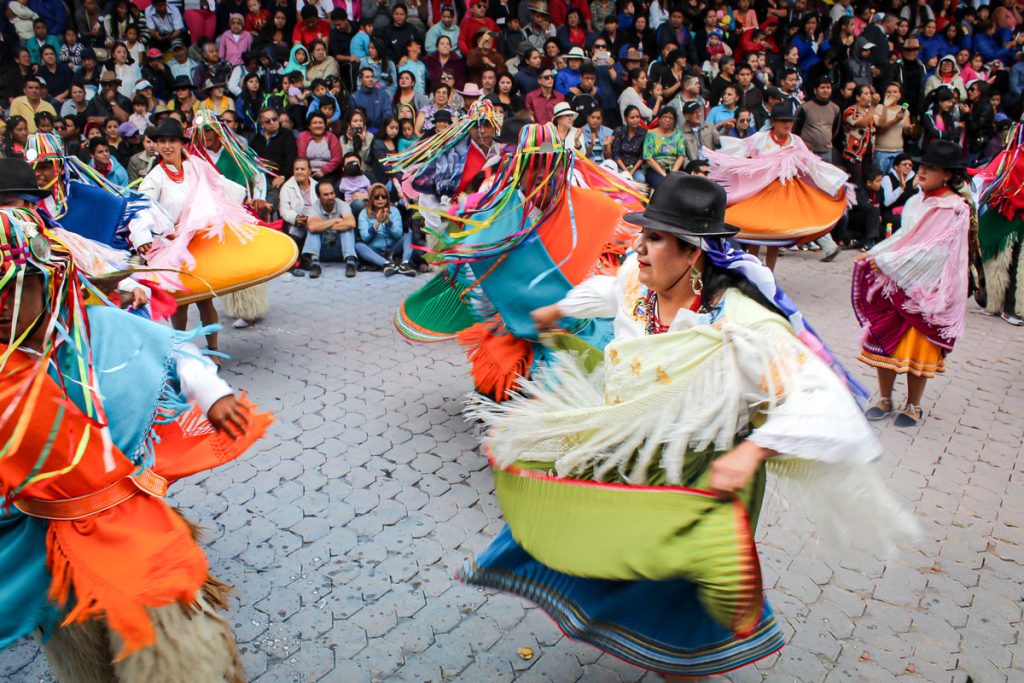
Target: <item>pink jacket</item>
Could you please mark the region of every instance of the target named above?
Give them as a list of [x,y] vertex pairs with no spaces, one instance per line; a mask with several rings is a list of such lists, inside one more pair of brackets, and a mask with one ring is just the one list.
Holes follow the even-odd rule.
[[233,66],[240,66],[243,62],[242,53],[252,50],[253,38],[251,33],[244,31],[240,34],[240,38],[237,42],[231,38],[231,31],[227,30],[218,38],[219,53],[220,57],[228,62]]

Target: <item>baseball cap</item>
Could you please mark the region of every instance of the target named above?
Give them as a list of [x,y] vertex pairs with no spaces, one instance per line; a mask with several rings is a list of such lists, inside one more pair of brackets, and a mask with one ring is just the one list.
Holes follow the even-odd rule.
[[690,114],[698,111],[702,109],[701,104],[695,101],[689,101],[684,104],[682,109],[684,114]]
[[134,89],[135,94],[145,89],[149,88],[153,88],[152,84],[148,80],[142,79],[135,84]]

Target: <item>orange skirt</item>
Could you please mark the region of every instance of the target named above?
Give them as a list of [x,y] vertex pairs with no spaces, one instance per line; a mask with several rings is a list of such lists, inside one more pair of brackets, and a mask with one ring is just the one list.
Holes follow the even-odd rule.
[[909,373],[921,377],[930,378],[944,371],[944,357],[942,349],[914,327],[910,327],[897,344],[891,355],[877,355],[863,348],[858,357],[859,360],[873,367],[890,370],[899,374]]

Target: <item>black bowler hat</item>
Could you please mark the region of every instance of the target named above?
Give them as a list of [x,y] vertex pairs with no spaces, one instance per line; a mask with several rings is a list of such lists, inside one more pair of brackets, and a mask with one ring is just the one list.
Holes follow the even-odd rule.
[[0,193],[11,195],[25,194],[44,199],[50,192],[39,187],[33,169],[27,162],[20,158],[2,158],[0,162]]
[[171,89],[173,91],[184,88],[194,90],[195,88],[190,78],[184,75],[179,75],[174,80]]
[[667,232],[699,245],[699,238],[729,237],[736,234],[739,229],[724,222],[726,207],[726,192],[720,185],[706,178],[679,172],[670,172],[655,190],[644,212],[629,213],[623,217],[629,223],[650,229]]
[[494,140],[500,144],[509,145],[517,145],[519,140],[520,133],[524,127],[533,122],[528,119],[517,117],[512,117],[504,120],[498,133],[494,136]]
[[946,140],[935,140],[927,145],[919,163],[926,165],[943,169],[958,171],[965,169],[962,159],[962,149],[960,145],[954,142]]
[[791,105],[785,102],[781,102],[774,105],[771,110],[770,119],[774,121],[796,121],[796,116]]
[[169,116],[162,119],[153,129],[150,137],[153,141],[162,138],[176,138],[185,141],[187,140],[182,124],[175,118]]

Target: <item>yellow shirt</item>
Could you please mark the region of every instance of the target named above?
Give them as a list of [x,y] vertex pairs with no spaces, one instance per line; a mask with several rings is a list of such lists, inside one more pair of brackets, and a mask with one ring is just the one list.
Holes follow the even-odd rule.
[[41,112],[49,112],[56,120],[57,114],[52,105],[44,100],[40,100],[37,108],[33,109],[26,96],[23,95],[15,98],[11,101],[10,116],[22,116],[27,121],[28,131],[30,134],[36,132],[36,127],[34,119],[36,113]]

